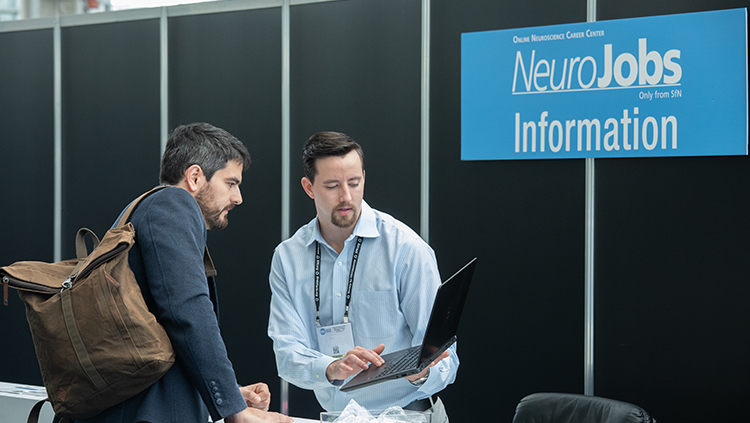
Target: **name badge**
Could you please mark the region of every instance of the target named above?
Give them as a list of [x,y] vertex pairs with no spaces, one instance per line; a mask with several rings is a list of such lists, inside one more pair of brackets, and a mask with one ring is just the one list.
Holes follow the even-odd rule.
[[320,352],[337,359],[343,357],[350,350],[354,348],[353,334],[352,330],[351,323],[345,323],[341,324],[321,327],[317,327],[318,341]]

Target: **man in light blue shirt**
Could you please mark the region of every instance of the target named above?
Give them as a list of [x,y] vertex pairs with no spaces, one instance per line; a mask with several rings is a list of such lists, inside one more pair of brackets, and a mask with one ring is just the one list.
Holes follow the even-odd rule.
[[442,402],[433,396],[454,381],[459,364],[455,344],[421,373],[347,392],[338,389],[345,380],[371,365],[382,365],[380,355],[421,344],[440,279],[434,252],[414,231],[389,215],[371,208],[363,199],[365,176],[363,151],[356,142],[344,134],[332,132],[315,133],[306,143],[303,152],[305,175],[301,182],[305,191],[315,202],[317,216],[276,248],[269,277],[272,294],[268,333],[273,340],[279,376],[303,389],[312,389],[322,407],[329,411],[342,411],[351,399],[370,410],[385,409],[394,405],[421,411],[432,409],[434,423],[448,422]]

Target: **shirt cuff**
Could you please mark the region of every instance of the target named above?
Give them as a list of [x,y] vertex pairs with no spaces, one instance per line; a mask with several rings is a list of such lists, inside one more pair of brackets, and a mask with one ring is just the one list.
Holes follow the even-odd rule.
[[322,386],[330,386],[332,383],[336,386],[336,382],[342,383],[344,381],[337,381],[329,382],[326,376],[326,371],[328,367],[335,359],[327,355],[323,355],[318,358],[312,363],[313,373],[315,379],[314,381]]

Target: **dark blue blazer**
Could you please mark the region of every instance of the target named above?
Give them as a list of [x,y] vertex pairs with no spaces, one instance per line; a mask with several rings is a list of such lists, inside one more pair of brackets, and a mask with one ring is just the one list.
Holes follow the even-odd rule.
[[215,285],[207,282],[203,262],[204,250],[207,238],[205,222],[196,200],[184,188],[168,187],[148,196],[135,210],[130,220],[135,228],[136,242],[129,255],[129,262],[139,284],[148,307],[167,331],[176,353],[176,363],[159,381],[140,394],[84,422],[128,423],[141,422],[186,422],[207,423],[209,413],[214,421],[239,412],[247,407],[238,388],[235,374],[220,333],[215,307]]

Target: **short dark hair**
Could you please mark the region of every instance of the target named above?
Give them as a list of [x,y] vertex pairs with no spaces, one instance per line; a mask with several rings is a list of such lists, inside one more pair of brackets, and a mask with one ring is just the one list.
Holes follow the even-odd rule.
[[303,150],[303,165],[305,176],[312,182],[314,182],[314,178],[317,173],[316,160],[320,158],[334,156],[340,157],[346,155],[352,151],[356,151],[360,157],[363,171],[365,167],[364,152],[360,145],[350,137],[344,133],[325,131],[313,134],[305,143]]
[[243,165],[243,171],[247,169],[251,162],[250,154],[245,146],[236,138],[224,130],[206,123],[199,122],[177,127],[169,136],[161,164],[160,180],[161,184],[177,185],[189,167],[196,164],[200,166],[207,180],[211,179],[215,172],[224,168],[229,161],[235,161]]

